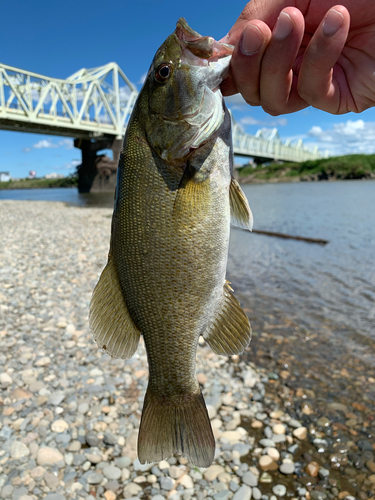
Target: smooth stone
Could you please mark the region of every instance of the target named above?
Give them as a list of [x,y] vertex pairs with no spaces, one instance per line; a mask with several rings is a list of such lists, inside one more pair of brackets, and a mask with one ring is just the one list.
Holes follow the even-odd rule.
[[186,474],[181,478],[182,479],[178,482],[187,489],[189,489],[194,488],[194,484],[193,480],[190,475]]
[[111,465],[110,465],[102,469],[102,471],[103,473],[106,478],[112,480],[116,480],[120,478],[122,474],[121,469],[115,466]]
[[19,441],[15,441],[12,445],[10,451],[11,458],[18,460],[22,458],[27,457],[30,453],[30,451],[28,447],[23,443]]
[[99,473],[93,472],[89,474],[87,478],[87,481],[89,484],[96,485],[101,483],[103,479],[103,475]]
[[6,388],[10,386],[13,382],[13,381],[10,375],[4,372],[0,374],[0,384],[2,388]]
[[293,432],[293,436],[300,440],[303,440],[307,438],[307,428],[305,427],[298,427],[300,428],[296,428]]
[[225,468],[219,465],[211,465],[203,474],[203,476],[206,481],[212,481],[216,479],[220,473],[225,472]]
[[235,493],[239,488],[239,485],[234,481],[230,481],[229,486],[230,490]]
[[265,438],[260,440],[259,439],[259,444],[264,447],[275,447],[275,443],[274,441],[270,439]]
[[229,490],[225,489],[221,491],[220,491],[213,496],[214,500],[228,500],[232,497],[233,493]]
[[103,440],[104,443],[108,445],[113,446],[117,444],[118,439],[115,435],[110,432],[106,432],[104,435]]
[[168,477],[161,477],[159,483],[160,481],[160,485],[163,490],[169,491],[173,489],[175,482],[172,478]]
[[55,464],[61,461],[63,461],[64,457],[63,456],[57,449],[48,447],[41,447],[38,451],[37,458],[36,460],[38,465],[51,464]]
[[295,470],[295,465],[294,463],[286,462],[287,463],[282,463],[279,468],[279,471],[283,474],[287,475],[289,474],[293,474]]
[[233,500],[250,500],[252,495],[252,490],[249,486],[243,485],[238,490],[234,495],[233,498]]
[[272,429],[273,433],[276,434],[285,434],[286,430],[286,428],[284,424],[275,424]]
[[262,496],[262,492],[257,487],[253,487],[255,488],[252,488],[252,496],[254,500],[261,500]]
[[65,421],[61,419],[54,421],[51,426],[51,430],[54,432],[58,433],[62,433],[66,431],[69,427],[69,424]]
[[312,477],[317,477],[319,472],[319,469],[320,467],[318,463],[314,461],[312,461],[307,465],[305,471],[306,469],[307,474],[311,476]]
[[251,449],[251,446],[247,444],[243,443],[236,443],[233,447],[233,451],[237,451],[241,457],[247,455]]
[[86,436],[85,439],[87,444],[91,447],[95,447],[99,445],[99,439],[94,431],[89,431]]
[[257,476],[250,471],[247,471],[242,477],[242,482],[249,486],[257,486],[258,484],[258,476]]
[[278,484],[272,487],[272,491],[276,496],[280,497],[284,497],[286,493],[287,490],[285,486],[280,484]]
[[157,494],[158,495],[154,495],[151,499],[152,500],[165,500],[165,497],[163,495]]
[[272,458],[267,455],[264,455],[259,458],[259,465],[262,470],[267,471],[271,471],[276,470],[278,469],[278,465]]

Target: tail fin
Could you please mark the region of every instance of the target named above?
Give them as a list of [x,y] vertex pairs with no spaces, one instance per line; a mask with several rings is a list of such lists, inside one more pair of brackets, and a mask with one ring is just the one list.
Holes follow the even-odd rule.
[[215,450],[215,442],[203,395],[199,392],[182,395],[173,399],[157,396],[148,389],[146,393],[140,427],[138,442],[138,456],[141,463],[159,461],[170,457],[174,454],[179,454],[198,467],[209,467],[213,461]]

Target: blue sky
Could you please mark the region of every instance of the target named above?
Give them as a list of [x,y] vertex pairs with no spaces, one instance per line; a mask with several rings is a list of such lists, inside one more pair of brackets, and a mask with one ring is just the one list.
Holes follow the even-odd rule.
[[[157,48],[172,31],[178,18],[183,16],[196,31],[219,39],[225,35],[236,20],[245,4],[239,0],[214,0],[181,2],[168,0],[151,1],[147,0],[129,1],[66,0],[62,2],[39,0],[30,2],[15,0],[11,2],[2,2],[0,21],[0,62],[16,67],[57,78],[65,78],[82,68],[90,68],[103,65],[112,61],[117,62],[131,81],[140,89],[142,77],[147,70]],[[310,108],[294,114],[277,117],[271,117],[257,107],[251,108],[237,96],[228,101],[236,119],[248,133],[254,133],[261,127],[277,127],[282,140],[302,138],[306,145],[318,145],[321,150],[329,150],[331,154],[371,153],[375,152],[375,111],[371,109],[359,115],[351,114],[335,116]],[[39,177],[52,172],[67,174],[74,171],[76,165],[80,163],[80,150],[73,148],[73,140],[49,135],[19,133],[0,130],[0,171],[9,171],[13,177],[25,177],[30,170],[36,170]]]

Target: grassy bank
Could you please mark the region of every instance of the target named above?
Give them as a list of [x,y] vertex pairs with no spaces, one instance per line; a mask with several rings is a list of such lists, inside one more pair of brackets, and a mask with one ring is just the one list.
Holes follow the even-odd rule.
[[8,182],[0,182],[0,189],[27,189],[54,188],[69,187],[73,187],[77,186],[78,182],[78,175],[72,175],[63,178],[57,179],[48,179],[42,178],[28,179],[12,180]]
[[284,182],[303,181],[336,180],[351,179],[375,178],[375,155],[347,155],[345,156],[333,157],[308,161],[300,163],[275,163],[264,167],[260,166],[256,168],[248,167],[239,170],[240,183]]

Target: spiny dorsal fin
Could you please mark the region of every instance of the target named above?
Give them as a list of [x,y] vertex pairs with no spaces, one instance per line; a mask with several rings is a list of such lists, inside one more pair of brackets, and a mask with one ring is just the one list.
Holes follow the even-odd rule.
[[251,231],[253,226],[253,216],[246,197],[237,181],[232,177],[230,187],[230,201],[231,219],[231,223],[234,225]]
[[135,352],[139,343],[140,333],[129,314],[122,292],[116,269],[112,260],[110,258],[94,290],[90,305],[90,313],[89,317],[90,327],[96,342],[102,349],[115,358],[130,359]]
[[214,352],[221,355],[230,355],[242,353],[249,344],[251,339],[251,328],[250,323],[240,304],[234,295],[229,283],[227,280],[224,286],[222,303],[217,311],[216,316],[213,322],[208,328],[203,336]]

